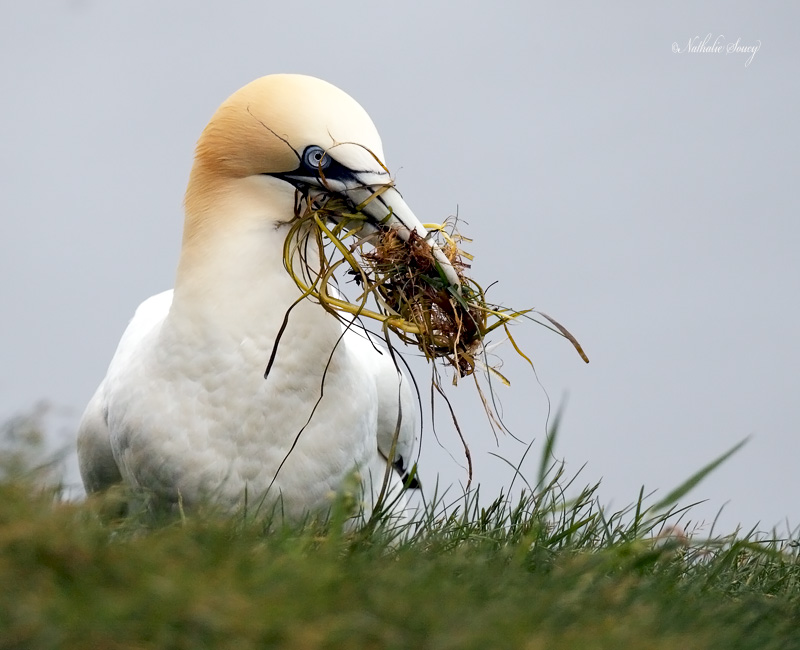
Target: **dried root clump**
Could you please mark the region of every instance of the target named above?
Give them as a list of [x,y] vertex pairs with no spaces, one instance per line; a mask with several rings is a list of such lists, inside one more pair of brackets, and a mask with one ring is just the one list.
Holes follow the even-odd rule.
[[404,342],[414,344],[430,359],[445,358],[456,368],[462,377],[469,375],[475,370],[475,358],[479,351],[487,326],[487,313],[483,294],[464,273],[469,267],[453,239],[441,248],[458,275],[461,284],[460,289],[451,286],[440,270],[433,254],[431,244],[413,230],[407,242],[394,230],[388,229],[379,233],[372,249],[361,251],[362,268],[370,283],[370,289],[378,295],[387,313],[392,314],[391,327]]

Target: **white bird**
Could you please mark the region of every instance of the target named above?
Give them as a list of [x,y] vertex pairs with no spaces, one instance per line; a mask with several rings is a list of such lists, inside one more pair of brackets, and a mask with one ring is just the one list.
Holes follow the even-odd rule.
[[[247,84],[221,105],[199,139],[185,199],[185,228],[174,290],[151,297],[140,305],[122,338],[105,377],[87,407],[77,435],[80,471],[88,493],[119,482],[150,491],[163,501],[191,505],[206,499],[234,511],[245,500],[275,505],[290,519],[330,507],[330,494],[338,490],[357,472],[363,489],[363,516],[368,516],[380,492],[388,462],[392,464],[389,488],[398,495],[413,457],[417,426],[416,402],[406,377],[398,371],[388,352],[368,341],[359,327],[348,328],[313,301],[303,300],[291,313],[267,379],[263,374],[285,314],[301,293],[283,266],[283,246],[299,195],[324,183],[356,205],[370,194],[369,187],[389,182],[380,137],[365,110],[343,91],[323,81],[302,75],[271,75]],[[397,229],[406,239],[412,229],[425,236],[426,230],[393,187],[364,209],[371,219]],[[439,250],[435,251],[452,283],[458,278]],[[396,432],[395,456],[387,461]]]

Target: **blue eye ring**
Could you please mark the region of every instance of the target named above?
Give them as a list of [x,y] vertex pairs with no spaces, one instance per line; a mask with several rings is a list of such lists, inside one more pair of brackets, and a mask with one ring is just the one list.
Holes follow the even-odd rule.
[[325,151],[323,148],[316,145],[310,145],[303,151],[303,163],[307,168],[316,172],[324,170],[330,166],[332,159]]

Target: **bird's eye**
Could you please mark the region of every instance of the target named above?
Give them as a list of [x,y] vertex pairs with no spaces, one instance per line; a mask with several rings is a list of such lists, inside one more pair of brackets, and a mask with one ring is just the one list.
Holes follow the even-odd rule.
[[306,148],[303,155],[303,160],[306,167],[312,170],[317,171],[326,169],[331,163],[332,159],[320,146],[312,145]]

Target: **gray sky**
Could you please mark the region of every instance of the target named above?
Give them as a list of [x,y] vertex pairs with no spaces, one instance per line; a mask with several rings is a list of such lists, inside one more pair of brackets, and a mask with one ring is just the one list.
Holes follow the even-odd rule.
[[[440,221],[458,209],[476,259],[472,274],[484,284],[500,279],[489,297],[517,307],[535,306],[557,317],[579,337],[593,362],[586,367],[564,340],[528,323],[514,328],[516,340],[532,357],[554,405],[569,395],[558,451],[573,472],[585,463],[580,485],[603,478],[602,499],[620,508],[635,499],[641,485],[664,492],[749,434],[750,443],[689,496],[708,500],[692,518],[711,518],[726,501],[720,527],[800,523],[796,497],[800,490],[798,298],[800,294],[798,118],[800,114],[800,4],[754,3],[608,4],[452,3],[314,3],[147,1],[142,2],[44,1],[6,3],[0,25],[3,100],[0,104],[2,372],[0,379],[0,418],[25,410],[42,397],[65,409],[64,426],[73,426],[104,372],[129,317],[140,300],[172,285],[182,229],[182,198],[197,136],[219,103],[247,81],[272,72],[301,72],[327,79],[357,98],[376,122],[400,190],[422,221]],[[450,392],[476,457],[476,477],[492,495],[509,482],[510,471],[489,450],[516,462],[525,447],[508,439],[497,450],[469,382]],[[542,440],[547,400],[531,373],[507,344],[499,349],[513,386],[498,389],[507,423],[520,438]],[[422,461],[423,480],[462,481],[466,475],[428,436]],[[721,52],[672,52],[707,34],[723,45]],[[742,46],[762,44],[755,56],[724,52],[738,38]],[[459,458],[455,432],[442,426],[439,438]]]

